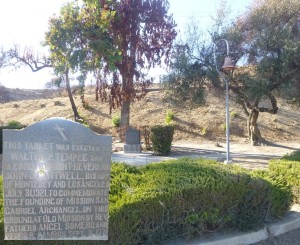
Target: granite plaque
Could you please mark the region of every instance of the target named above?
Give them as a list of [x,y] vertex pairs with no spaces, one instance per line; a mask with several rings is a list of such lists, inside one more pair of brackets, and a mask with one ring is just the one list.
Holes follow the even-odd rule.
[[30,126],[22,130],[4,130],[3,139],[3,168],[4,190],[4,212],[5,240],[108,240],[108,199],[112,142],[111,136],[100,136],[78,123],[61,119],[49,119]]
[[131,128],[127,130],[125,134],[125,140],[126,144],[140,144],[140,132],[138,130]]
[[138,130],[131,128],[125,132],[125,137],[124,152],[127,153],[139,153],[141,152],[140,139],[140,133]]

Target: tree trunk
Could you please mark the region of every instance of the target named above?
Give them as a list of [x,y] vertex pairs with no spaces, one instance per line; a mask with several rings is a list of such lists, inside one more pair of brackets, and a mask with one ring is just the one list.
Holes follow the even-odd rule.
[[257,122],[259,114],[259,110],[257,108],[253,108],[250,113],[248,119],[247,124],[249,139],[251,144],[254,145],[258,145],[263,143],[264,141],[264,140],[261,136],[260,130],[258,129]]
[[95,96],[96,96],[95,99],[97,101],[99,101],[99,82],[98,77],[96,81]]
[[268,142],[263,138],[262,137],[260,131],[257,126],[257,122],[258,118],[260,112],[266,112],[272,114],[276,114],[278,110],[277,103],[277,101],[274,95],[270,94],[266,94],[266,95],[270,100],[272,108],[263,107],[259,107],[258,105],[260,100],[260,98],[256,98],[253,104],[251,105],[249,101],[245,100],[245,106],[252,111],[248,114],[247,127],[248,131],[249,139],[252,145],[258,145],[265,144]]
[[74,115],[74,119],[75,121],[79,121],[80,117],[72,95],[70,84],[69,77],[69,71],[68,69],[65,73],[65,77],[66,87],[68,94],[68,95],[71,105]]
[[122,74],[122,91],[123,97],[122,95],[121,114],[121,118],[120,127],[123,128],[127,128],[129,127],[130,119],[130,107],[132,98],[135,96],[134,88],[133,83],[133,72],[124,72],[124,74]]
[[131,100],[129,99],[130,100],[126,100],[122,101],[121,110],[121,118],[120,127],[122,128],[129,127],[130,108]]

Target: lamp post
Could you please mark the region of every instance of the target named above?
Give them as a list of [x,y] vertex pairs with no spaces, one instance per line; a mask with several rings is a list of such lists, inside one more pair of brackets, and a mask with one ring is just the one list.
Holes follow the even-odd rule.
[[216,58],[216,47],[219,42],[224,41],[226,44],[226,49],[227,55],[225,58],[224,64],[221,68],[222,71],[231,71],[235,68],[235,64],[229,56],[229,45],[227,40],[225,39],[221,39],[214,43],[214,46],[213,50],[215,66],[218,73],[224,82],[226,87],[226,150],[227,148],[226,160],[223,162],[226,164],[231,163],[230,154],[230,141],[229,137],[230,133],[229,128],[229,116],[230,118],[229,111],[229,82],[225,77],[219,70]]

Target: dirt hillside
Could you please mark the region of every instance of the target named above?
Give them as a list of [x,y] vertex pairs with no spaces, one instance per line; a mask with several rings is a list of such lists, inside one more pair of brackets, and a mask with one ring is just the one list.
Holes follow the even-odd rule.
[[[170,110],[174,113],[176,126],[174,141],[182,141],[197,142],[210,141],[219,142],[225,140],[225,94],[218,91],[211,90],[206,92],[206,105],[193,109],[183,105],[179,106],[168,102],[163,91],[157,91],[149,92],[145,98],[138,102],[132,103],[130,121],[132,126],[136,127],[141,126],[161,124],[165,124],[166,111]],[[14,95],[14,90],[9,91],[9,97],[6,90],[2,88],[0,96],[7,99],[0,104],[0,125],[4,125],[13,120],[17,121],[25,125],[29,125],[36,122],[49,118],[56,117],[61,117],[69,119],[73,119],[73,113],[66,92],[62,91],[46,91],[34,92],[26,90],[17,90],[18,96]],[[279,109],[276,115],[261,113],[258,121],[262,136],[267,140],[272,142],[293,141],[300,141],[300,108],[294,105],[289,104],[283,100],[279,100],[278,105]],[[105,134],[112,134],[117,140],[118,136],[118,130],[112,126],[112,116],[119,114],[119,109],[115,110],[111,116],[109,112],[108,104],[95,101],[94,90],[91,88],[87,88],[85,97],[90,109],[83,108],[79,95],[74,95],[75,101],[80,113],[85,119],[92,129],[98,133]],[[243,112],[241,107],[234,102],[234,97],[230,98],[230,125],[231,141],[239,143],[243,143],[247,142],[246,122],[247,118]]]

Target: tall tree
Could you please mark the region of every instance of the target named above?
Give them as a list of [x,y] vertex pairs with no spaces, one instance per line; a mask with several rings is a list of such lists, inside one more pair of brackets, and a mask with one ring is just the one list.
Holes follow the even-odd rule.
[[[104,28],[97,17],[109,15],[113,17],[108,27],[105,33],[108,43],[112,43],[115,51],[111,56],[107,55],[102,59],[103,63],[103,69],[106,71],[111,70],[114,74],[111,89],[111,101],[112,105],[121,103],[121,126],[129,126],[130,108],[131,101],[138,97],[135,90],[135,83],[144,87],[149,81],[146,77],[148,70],[156,65],[160,65],[163,61],[167,62],[173,42],[176,36],[175,25],[171,15],[168,14],[169,5],[168,0],[106,0],[85,0],[86,8],[85,13],[92,13],[88,18],[95,18],[92,22],[97,29]],[[98,55],[100,51],[97,42],[93,42],[92,48]],[[96,35],[94,39],[90,38],[90,41],[98,40]],[[101,80],[106,84],[108,82]]]
[[[248,11],[240,17],[231,22],[226,21],[227,12],[224,6],[217,12],[214,24],[210,30],[211,42],[207,42],[200,50],[200,52],[195,52],[195,47],[202,47],[201,45],[195,45],[199,33],[192,27],[186,45],[191,52],[186,52],[189,62],[185,68],[188,68],[200,60],[204,61],[199,68],[203,71],[197,81],[203,81],[218,88],[223,88],[224,84],[216,75],[215,71],[215,67],[212,61],[213,53],[213,44],[217,43],[218,56],[222,59],[217,59],[220,68],[224,59],[224,55],[226,55],[226,47],[224,42],[217,42],[221,39],[227,39],[230,43],[231,57],[236,61],[243,65],[241,68],[237,68],[233,74],[225,74],[229,80],[229,89],[236,94],[236,99],[242,106],[248,118],[247,127],[251,143],[255,145],[265,142],[258,128],[257,121],[260,113],[264,112],[276,114],[278,110],[277,99],[277,91],[282,91],[282,89],[293,88],[293,91],[300,87],[299,83],[300,59],[299,53],[300,47],[300,2],[297,0],[283,0],[279,2],[274,0],[263,0],[259,1],[254,1]],[[189,69],[186,69],[184,74],[181,78],[177,80],[177,86],[186,84]],[[263,107],[261,103],[262,99],[269,100],[269,105]]]
[[[26,66],[30,68],[32,72],[37,72],[43,69],[48,68],[54,68],[56,75],[57,76],[47,83],[46,86],[51,87],[59,87],[64,80],[64,85],[65,83],[71,105],[74,115],[75,121],[80,119],[71,91],[69,75],[69,68],[62,73],[61,67],[57,67],[57,63],[51,63],[56,60],[54,58],[52,61],[51,57],[37,53],[32,49],[26,46],[22,52],[18,45],[14,45],[14,47],[5,52],[6,56],[6,66],[11,66],[15,68],[18,68],[22,66]],[[67,66],[64,67],[67,68]]]
[[[236,37],[233,34],[239,33],[239,41],[233,44],[240,47],[243,51],[243,57],[249,67],[248,69],[242,69],[236,73],[232,80],[231,89],[239,95],[240,100],[244,102],[245,109],[248,113],[248,126],[249,136],[252,144],[258,144],[264,141],[257,126],[257,121],[260,113],[264,112],[276,114],[278,110],[276,95],[274,92],[287,87],[292,84],[299,81],[296,75],[299,70],[299,63],[297,64],[298,55],[294,50],[300,48],[300,33],[299,29],[300,21],[300,2],[296,0],[284,0],[279,2],[274,0],[265,0],[263,1],[254,1],[250,10],[247,14],[237,20],[232,27],[227,30],[227,35],[233,39]],[[261,106],[260,102],[262,98],[269,99],[270,106]]]
[[204,92],[207,85],[207,79],[210,75],[211,69],[208,68],[212,64],[211,55],[211,47],[207,43],[204,33],[202,33],[197,22],[193,19],[187,26],[185,34],[186,42],[182,40],[177,41],[171,56],[170,68],[170,72],[164,76],[162,81],[168,91],[168,97],[179,104],[188,103],[190,107],[197,107],[205,102]]
[[51,64],[52,65],[57,76],[61,78],[65,82],[66,86],[72,109],[74,113],[75,122],[81,119],[76,106],[71,92],[70,79],[70,72],[75,72],[81,67],[84,74],[84,60],[88,53],[82,41],[81,34],[81,26],[79,21],[80,9],[78,5],[75,2],[67,4],[61,8],[60,17],[52,17],[49,21],[49,29],[45,36],[45,41],[44,45],[49,47]]
[[[131,101],[142,96],[144,92],[138,96],[136,92],[136,84],[144,88],[150,81],[147,77],[148,70],[168,60],[173,41],[176,37],[175,24],[172,18],[168,13],[169,4],[167,0],[84,0],[82,7],[75,7],[75,3],[67,5],[59,16],[50,20],[50,29],[46,36],[46,43],[50,48],[52,62],[55,66],[58,73],[69,70],[77,70],[83,73],[93,71],[100,87],[97,91],[103,99],[108,98],[111,107],[121,106],[121,126],[129,126],[130,110]],[[109,97],[105,90],[110,87]]]

